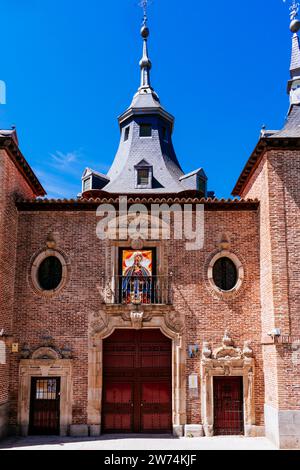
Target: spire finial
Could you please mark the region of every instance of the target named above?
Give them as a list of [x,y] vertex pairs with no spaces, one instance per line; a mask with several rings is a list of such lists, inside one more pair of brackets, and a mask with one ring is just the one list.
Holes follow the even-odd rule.
[[147,39],[148,39],[150,33],[147,24],[148,17],[147,14],[147,8],[150,0],[141,0],[139,5],[143,10],[144,13],[142,26],[141,31],[141,35],[143,39],[143,56],[140,62],[141,74],[141,84],[139,88],[147,92],[147,89],[151,89],[150,80],[150,72],[152,65],[148,55]]
[[[297,18],[299,11],[300,4],[299,3],[297,0],[292,0],[292,3],[289,9],[290,11],[290,21],[291,19],[290,28],[291,32],[296,33],[300,30],[300,22],[298,18]],[[286,0],[282,0],[284,1],[285,4],[286,2]]]
[[141,3],[140,1],[139,5],[143,10],[144,14],[143,21],[143,26],[146,26],[147,25],[147,21],[148,19],[147,14],[148,0],[141,0]]
[[292,4],[290,8],[290,18],[292,22],[296,17],[298,15],[299,9],[299,4],[296,0],[292,0]]

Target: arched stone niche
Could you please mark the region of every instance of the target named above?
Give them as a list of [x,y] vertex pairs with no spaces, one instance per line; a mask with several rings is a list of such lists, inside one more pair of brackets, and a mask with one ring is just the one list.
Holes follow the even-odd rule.
[[173,420],[173,431],[176,436],[183,436],[183,428],[186,423],[186,409],[185,348],[183,342],[183,330],[184,326],[182,321],[178,314],[173,309],[162,306],[141,306],[140,309],[134,309],[124,305],[120,314],[120,306],[106,306],[106,311],[90,314],[90,320],[89,343],[89,361],[88,386],[89,390],[88,407],[88,422],[90,431],[90,435],[96,436],[101,434],[102,397],[103,377],[103,340],[110,336],[117,329],[139,329],[143,328],[152,329],[160,329],[163,334],[172,340],[172,398]]

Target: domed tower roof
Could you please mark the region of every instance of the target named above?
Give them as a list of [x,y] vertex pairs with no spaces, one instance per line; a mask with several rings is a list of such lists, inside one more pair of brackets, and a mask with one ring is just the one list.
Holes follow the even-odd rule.
[[147,23],[146,7],[147,1],[141,2],[144,7],[144,18],[141,30],[141,35],[143,43],[143,51],[140,63],[141,80],[140,85],[128,109],[118,118],[121,132],[119,148],[112,165],[107,175],[109,181],[102,190],[112,193],[126,194],[133,193],[178,193],[190,189],[198,190],[198,179],[202,177],[199,172],[196,176],[184,178],[184,173],[178,161],[172,142],[172,137],[174,125],[174,117],[163,108],[157,94],[151,85],[150,74],[152,66],[148,52],[148,41],[150,33]]

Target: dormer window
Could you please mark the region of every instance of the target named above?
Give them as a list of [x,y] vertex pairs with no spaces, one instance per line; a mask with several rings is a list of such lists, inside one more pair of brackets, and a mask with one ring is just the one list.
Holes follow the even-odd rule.
[[124,141],[127,141],[129,138],[130,128],[129,126],[125,128],[124,135]]
[[153,168],[146,160],[142,160],[139,164],[135,166],[135,188],[138,189],[151,189],[152,187],[153,173]]
[[150,124],[140,124],[140,137],[152,137],[152,125]]
[[148,186],[149,182],[149,173],[150,175],[149,169],[138,169],[137,172],[137,182],[138,186]]
[[85,192],[91,190],[91,186],[92,178],[90,177],[86,179],[83,182],[83,192]]

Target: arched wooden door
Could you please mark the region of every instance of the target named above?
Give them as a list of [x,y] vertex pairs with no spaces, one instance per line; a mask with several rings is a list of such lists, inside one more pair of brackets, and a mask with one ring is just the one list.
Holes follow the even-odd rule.
[[170,433],[172,428],[172,342],[158,330],[116,330],[110,337],[104,340],[103,351],[103,386],[102,409],[102,431],[108,433]]

